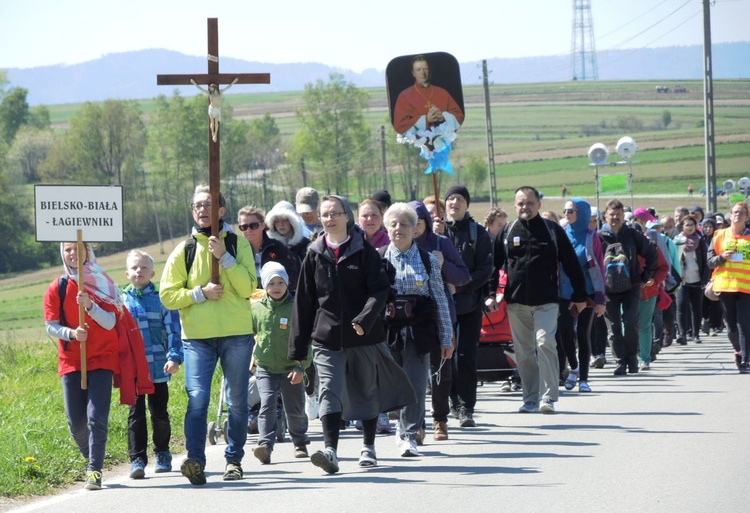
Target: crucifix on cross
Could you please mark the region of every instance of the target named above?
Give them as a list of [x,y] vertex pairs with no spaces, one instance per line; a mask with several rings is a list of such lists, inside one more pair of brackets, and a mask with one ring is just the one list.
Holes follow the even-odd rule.
[[[221,94],[235,84],[270,84],[270,73],[256,73],[228,74],[219,72],[218,29],[218,18],[208,18],[208,74],[185,74],[157,75],[157,85],[196,85],[208,98],[208,106],[209,128],[208,132],[209,144],[209,184],[212,205],[217,207],[211,209],[211,236],[219,236],[219,221],[218,212],[220,184],[220,135],[219,128],[220,124]],[[218,283],[218,261],[214,258],[212,262],[212,283]],[[227,84],[226,88],[220,89],[221,84]],[[202,89],[201,85],[208,86]]]

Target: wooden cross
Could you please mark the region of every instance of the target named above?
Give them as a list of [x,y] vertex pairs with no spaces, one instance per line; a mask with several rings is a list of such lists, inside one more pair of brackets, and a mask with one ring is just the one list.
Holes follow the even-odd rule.
[[[232,85],[236,83],[245,84],[270,84],[270,73],[242,74],[223,74],[219,72],[218,27],[218,18],[208,18],[207,30],[208,34],[208,74],[190,74],[157,75],[157,85],[205,85],[209,87],[214,83],[217,88],[222,84]],[[220,125],[218,121],[213,134],[210,125],[208,132],[209,156],[209,185],[212,205],[211,214],[211,233],[214,237],[219,235],[219,217],[218,212],[220,185],[220,143],[218,130]],[[218,261],[212,258],[212,283],[219,283]],[[212,98],[208,97],[209,106]]]

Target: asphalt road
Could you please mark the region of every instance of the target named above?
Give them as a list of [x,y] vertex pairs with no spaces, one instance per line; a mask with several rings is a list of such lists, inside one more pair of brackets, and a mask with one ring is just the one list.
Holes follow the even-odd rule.
[[[747,485],[750,470],[746,461],[750,453],[750,417],[747,398],[750,376],[737,374],[728,340],[722,336],[705,339],[703,344],[666,348],[649,371],[625,377],[613,377],[613,365],[591,372],[592,393],[563,392],[555,415],[519,414],[520,393],[501,393],[497,382],[480,386],[475,428],[457,428],[455,420],[449,423],[449,441],[435,443],[429,436],[418,458],[399,457],[393,435],[377,436],[378,468],[361,470],[356,464],[362,436],[354,428],[343,431],[339,451],[341,472],[329,476],[305,460],[294,460],[290,443],[277,444],[271,465],[263,466],[249,453],[255,438],[249,440],[244,481],[223,483],[223,444],[208,447],[208,485],[194,488],[177,472],[156,475],[147,467],[147,480],[129,480],[126,467],[104,473],[104,490],[89,493],[76,486],[53,497],[12,504],[0,508],[18,512],[199,512],[212,511],[287,512],[401,511],[405,512],[466,511],[474,513],[505,511],[528,512],[740,512],[749,511]],[[312,451],[322,447],[319,422],[311,422]],[[175,456],[176,469],[183,456]]]

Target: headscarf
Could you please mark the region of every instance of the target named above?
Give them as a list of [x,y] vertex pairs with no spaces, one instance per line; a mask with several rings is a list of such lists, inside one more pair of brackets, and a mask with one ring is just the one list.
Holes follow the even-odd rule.
[[[84,285],[83,290],[89,294],[98,298],[105,303],[113,305],[120,311],[123,305],[120,296],[120,291],[118,286],[114,280],[96,263],[96,257],[90,244],[85,244],[88,256],[83,264],[84,274]],[[80,285],[78,281],[78,269],[70,267],[65,260],[64,249],[65,242],[60,244],[60,252],[65,272],[69,278],[77,283],[80,291]]]
[[576,206],[576,221],[570,224],[566,228],[566,232],[574,247],[583,247],[585,250],[586,238],[588,234],[591,215],[591,208],[590,204],[581,198],[576,197],[569,200],[571,202]]

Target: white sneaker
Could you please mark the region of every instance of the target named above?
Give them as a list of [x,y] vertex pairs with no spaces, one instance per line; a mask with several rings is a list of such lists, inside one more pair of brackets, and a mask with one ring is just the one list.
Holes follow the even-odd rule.
[[324,450],[318,450],[310,457],[312,464],[322,469],[329,474],[333,474],[339,472],[339,466],[336,453],[331,448],[327,448]]
[[409,438],[402,438],[399,444],[399,448],[402,457],[416,457],[420,456],[417,446],[416,440]]
[[319,413],[318,404],[318,395],[316,391],[311,395],[305,395],[305,412],[309,420],[313,419],[318,418]]
[[554,402],[553,402],[549,400],[543,400],[539,408],[539,412],[547,414],[551,414],[555,413],[555,409]]

